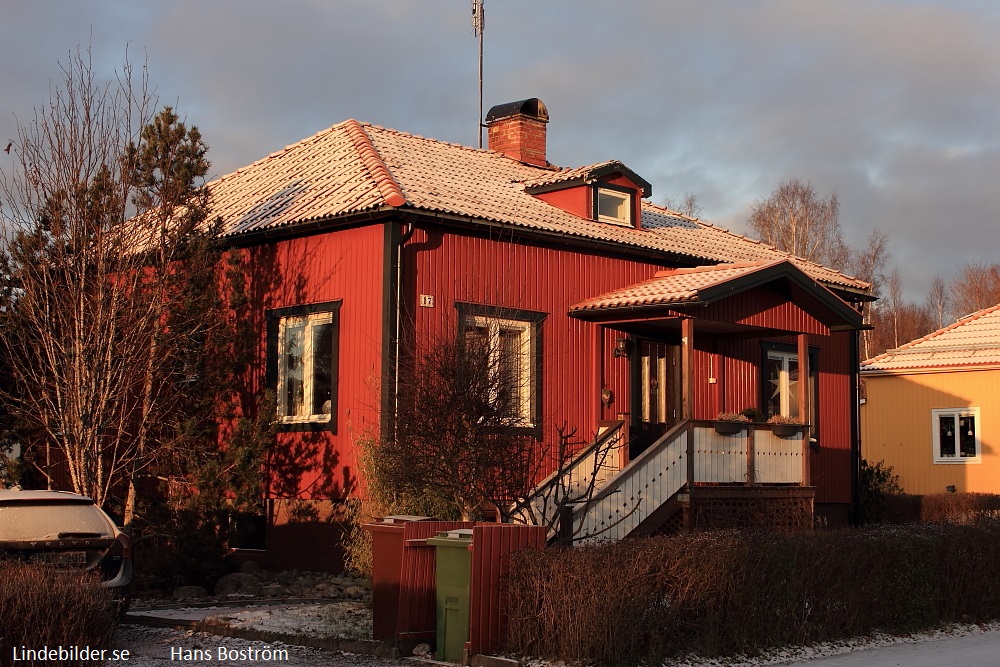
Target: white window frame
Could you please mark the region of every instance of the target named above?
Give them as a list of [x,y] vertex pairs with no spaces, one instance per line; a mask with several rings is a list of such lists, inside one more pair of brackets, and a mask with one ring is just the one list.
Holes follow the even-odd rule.
[[[792,405],[791,396],[790,363],[794,361],[798,368],[798,352],[787,352],[782,350],[773,349],[767,350],[766,357],[768,361],[781,361],[782,367],[779,373],[778,384],[779,414],[786,417],[798,417],[798,404],[797,400]],[[799,372],[799,377],[796,381],[798,391],[802,391],[801,372]]]
[[[604,187],[598,187],[595,203],[596,208],[595,212],[597,220],[604,222],[626,226],[632,226],[632,214],[633,198],[631,193]],[[602,197],[609,197],[625,203],[625,208],[624,217],[602,215],[600,212],[600,201]]]
[[[278,332],[277,351],[278,357],[277,372],[278,419],[282,423],[328,423],[333,418],[331,413],[307,414],[288,414],[288,407],[286,391],[288,370],[287,363],[288,359],[285,349],[287,328],[291,324],[305,324],[304,332],[303,371],[303,406],[313,406],[313,393],[315,389],[313,381],[315,352],[313,348],[313,327],[320,325],[334,325],[334,314],[330,312],[318,312],[309,314],[281,317],[278,322]],[[331,390],[336,391],[336,378],[331,377]],[[331,396],[331,409],[335,402]]]
[[[961,408],[939,408],[931,410],[932,454],[934,464],[950,465],[977,464],[982,462],[982,426],[979,407],[963,407]],[[954,445],[956,454],[954,457],[946,457],[941,455],[940,421],[941,416],[950,416],[955,419],[956,429]],[[961,445],[957,431],[960,426],[960,417],[973,417],[976,453],[974,457],[961,456]]]
[[500,368],[497,357],[500,353],[501,348],[499,341],[501,331],[513,331],[518,333],[518,364],[522,381],[518,389],[517,404],[518,414],[512,417],[517,426],[534,427],[532,411],[535,380],[534,357],[534,327],[532,322],[528,321],[479,315],[472,315],[467,318],[467,326],[471,328],[482,328],[488,331],[489,342],[490,368]]

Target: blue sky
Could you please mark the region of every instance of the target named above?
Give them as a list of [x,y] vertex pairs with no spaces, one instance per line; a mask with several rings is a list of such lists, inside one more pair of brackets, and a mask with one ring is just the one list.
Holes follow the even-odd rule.
[[[911,299],[921,300],[934,274],[949,278],[965,261],[997,262],[1000,155],[1000,3],[869,0],[543,0],[486,0],[485,106],[530,97],[541,98],[549,108],[549,160],[570,167],[617,158],[653,184],[654,202],[696,194],[705,219],[741,232],[752,203],[792,176],[810,182],[823,197],[836,191],[841,203],[841,224],[849,242],[859,246],[873,228],[890,235],[893,254]],[[90,46],[97,72],[110,76],[122,64],[127,46],[133,63],[146,63],[161,104],[174,104],[207,138],[214,175],[221,175],[349,117],[469,146],[476,144],[478,43],[471,30],[469,0],[172,0],[168,2],[37,0],[7,4],[0,34],[4,92],[0,100],[0,135],[13,139],[17,120],[25,121],[46,97],[71,49]]]

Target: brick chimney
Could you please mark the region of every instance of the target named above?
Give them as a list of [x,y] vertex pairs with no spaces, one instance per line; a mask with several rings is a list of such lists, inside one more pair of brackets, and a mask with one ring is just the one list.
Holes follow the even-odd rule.
[[546,149],[546,125],[549,119],[548,110],[537,97],[524,100],[498,105],[490,109],[485,120],[488,130],[488,148],[525,163],[543,167],[547,166]]

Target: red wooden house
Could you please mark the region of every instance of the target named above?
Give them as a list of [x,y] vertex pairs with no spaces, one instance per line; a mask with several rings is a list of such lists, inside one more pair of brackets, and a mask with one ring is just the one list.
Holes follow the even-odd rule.
[[[323,503],[341,497],[357,479],[352,439],[365,424],[378,424],[393,395],[393,363],[401,325],[425,334],[443,326],[455,331],[488,330],[519,342],[508,363],[524,380],[519,419],[539,438],[552,442],[559,422],[595,433],[599,423],[621,419],[629,442],[629,465],[612,472],[633,504],[620,532],[651,532],[701,498],[704,508],[732,506],[734,489],[780,489],[791,502],[831,521],[846,522],[851,504],[858,438],[856,414],[858,305],[869,299],[866,283],[650,203],[650,184],[617,160],[565,170],[548,163],[545,146],[548,111],[537,98],[494,107],[488,114],[489,150],[479,150],[347,120],[210,184],[215,212],[225,220],[225,240],[248,253],[248,271],[260,310],[252,314],[261,330],[261,370],[250,389],[269,384],[279,392],[279,482],[271,492],[272,523],[293,521],[305,502]],[[748,408],[801,417],[810,424],[789,441],[778,441],[760,424],[732,436],[715,435],[710,419]],[[621,507],[602,518],[578,516],[579,523],[608,521]],[[653,480],[673,480],[652,492]]]

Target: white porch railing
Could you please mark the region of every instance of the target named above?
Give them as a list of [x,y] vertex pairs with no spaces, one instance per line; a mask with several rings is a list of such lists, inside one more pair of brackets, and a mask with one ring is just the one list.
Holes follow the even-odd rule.
[[619,473],[624,456],[622,450],[624,443],[623,433],[624,421],[605,422],[600,428],[593,442],[537,485],[528,498],[513,514],[512,519],[515,523],[546,526],[552,538],[559,520],[559,512],[562,507],[572,507],[599,492]]
[[773,434],[769,426],[749,423],[735,435],[723,435],[716,432],[712,422],[690,421],[678,424],[619,472],[593,497],[582,502],[572,513],[573,541],[619,540],[635,531],[643,521],[689,483],[750,484],[803,484],[805,456],[803,447],[805,427],[800,427],[792,437],[781,438]]

